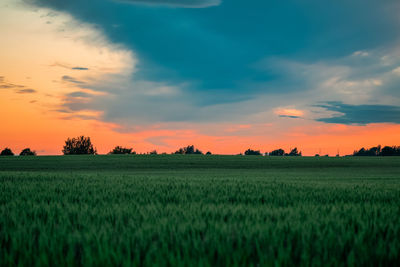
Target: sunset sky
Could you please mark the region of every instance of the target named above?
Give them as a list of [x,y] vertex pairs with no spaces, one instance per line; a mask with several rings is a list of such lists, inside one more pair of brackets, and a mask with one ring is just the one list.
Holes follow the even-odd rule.
[[249,148],[265,152],[280,148],[289,149],[297,146],[305,155],[324,154],[351,154],[354,149],[379,145],[400,145],[400,0],[356,0],[352,1],[290,0],[284,1],[252,0],[0,0],[0,149],[9,147],[18,154],[25,146],[37,151],[39,155],[60,154],[65,138],[81,135],[90,136],[99,153],[107,153],[116,145],[131,147],[140,154],[153,150],[170,153],[183,146],[193,144],[201,150],[222,154],[237,154]]

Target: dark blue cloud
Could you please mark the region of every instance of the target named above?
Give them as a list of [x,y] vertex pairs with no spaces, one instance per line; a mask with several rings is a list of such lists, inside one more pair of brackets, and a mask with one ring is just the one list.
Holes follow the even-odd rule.
[[221,0],[114,0],[116,1],[129,3],[136,4],[154,5],[169,6],[176,7],[195,8],[202,8],[219,5],[221,2]]
[[325,109],[328,111],[342,113],[339,115],[327,118],[321,118],[316,120],[327,123],[349,124],[364,125],[374,123],[393,123],[400,124],[400,106],[384,105],[353,105],[345,104],[341,102],[329,102],[321,105],[316,105],[316,107],[320,107]]
[[[195,1],[173,0],[149,0],[154,5],[141,5],[146,0],[24,0],[38,6],[68,13],[80,21],[90,23],[106,35],[106,39],[119,46],[133,51],[138,63],[132,76],[114,83],[93,82],[89,79],[86,83],[69,76],[63,76],[62,80],[83,88],[111,93],[99,96],[76,92],[66,96],[64,107],[68,111],[91,110],[103,110],[103,120],[120,123],[129,122],[136,125],[143,123],[185,121],[197,122],[204,121],[239,121],[239,117],[266,111],[281,105],[285,106],[298,103],[308,104],[317,101],[326,101],[334,99],[352,101],[346,98],[354,92],[364,91],[363,99],[382,99],[382,103],[389,96],[399,95],[398,79],[391,78],[380,86],[371,86],[365,90],[358,88],[365,86],[363,82],[384,76],[396,66],[382,64],[380,52],[366,56],[367,52],[353,53],[357,51],[380,51],[386,54],[398,40],[398,15],[400,2],[394,0],[380,1],[371,0],[337,1],[303,0],[273,1],[258,0],[247,2],[240,0],[226,0],[211,8],[175,8],[179,7],[198,7],[215,1]],[[327,102],[318,106],[338,115],[317,120],[326,123],[361,124],[388,122],[399,123],[399,107],[384,105],[351,105],[340,102]],[[170,95],[144,94],[153,87],[162,86],[178,88],[179,93]],[[314,94],[308,92],[303,95],[313,99],[302,99],[302,92],[314,90],[333,78],[337,78],[337,83]],[[67,69],[86,70],[77,61]],[[253,105],[259,99],[266,100],[260,105]],[[346,94],[340,93],[341,87],[346,87]],[[277,94],[284,96],[275,101]],[[152,86],[142,86],[146,81]]]
[[[295,61],[312,62],[347,56],[358,50],[376,49],[398,40],[397,14],[398,6],[395,1],[390,0],[383,3],[371,0],[323,2],[317,0],[299,1],[291,0],[283,2],[262,0],[245,3],[241,0],[229,0],[214,8],[196,9],[163,8],[158,6],[130,5],[117,1],[96,0],[98,1],[30,0],[39,5],[67,12],[82,21],[92,23],[99,26],[110,40],[133,50],[139,59],[138,71],[134,74],[136,79],[164,82],[173,85],[184,83],[190,83],[188,90],[208,92],[219,90],[227,91],[232,95],[247,95],[256,92],[263,92],[268,84],[283,82],[282,77],[275,73],[253,67],[256,63],[265,58],[276,57],[290,58]],[[273,86],[277,91],[302,90],[302,88]],[[172,3],[185,2],[176,0],[167,1],[157,0],[157,2]]]

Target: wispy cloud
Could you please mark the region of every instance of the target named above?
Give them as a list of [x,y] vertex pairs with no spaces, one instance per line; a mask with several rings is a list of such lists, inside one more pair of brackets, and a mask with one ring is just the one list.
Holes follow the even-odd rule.
[[23,88],[26,86],[22,85],[16,84],[8,82],[7,83],[4,76],[0,76],[0,89],[6,89],[19,88]]
[[57,63],[55,63],[49,66],[54,67],[59,67],[72,70],[81,70],[83,71],[88,70],[90,69],[86,67],[76,66],[71,66],[70,64],[55,62]]
[[14,88],[15,86],[11,84],[0,84],[0,89],[5,89]]
[[89,94],[84,92],[78,91],[76,92],[69,93],[65,96],[69,97],[82,98],[86,98],[92,96]]
[[280,117],[297,118],[301,118],[304,114],[305,113],[301,110],[296,109],[292,108],[278,108],[274,110],[274,113]]
[[16,93],[21,94],[29,94],[36,93],[37,91],[33,89],[19,89],[21,90],[17,90]]
[[72,83],[81,85],[86,83],[84,82],[76,79],[76,78],[66,75],[62,76],[61,79],[62,81]]

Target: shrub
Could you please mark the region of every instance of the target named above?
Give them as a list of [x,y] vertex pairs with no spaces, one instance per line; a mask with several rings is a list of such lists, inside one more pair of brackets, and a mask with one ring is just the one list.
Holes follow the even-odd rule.
[[174,153],[176,154],[203,154],[200,150],[196,149],[193,145],[189,145],[189,146],[182,148],[181,148]]
[[0,154],[0,156],[14,156],[14,154],[10,148],[5,148]]
[[127,148],[119,146],[116,146],[113,150],[108,153],[111,154],[135,154],[137,153],[133,151],[132,152],[133,148]]
[[26,148],[22,150],[19,155],[22,156],[36,156],[36,152],[35,151],[31,151],[31,149],[30,148]]
[[255,151],[257,150],[248,149],[243,153],[246,155],[261,155],[260,151],[259,150]]

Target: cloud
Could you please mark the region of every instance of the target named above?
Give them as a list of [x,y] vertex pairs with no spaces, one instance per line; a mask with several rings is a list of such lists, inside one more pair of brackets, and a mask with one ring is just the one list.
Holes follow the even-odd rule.
[[342,102],[336,102],[334,101],[319,105],[316,105],[316,107],[324,108],[328,111],[338,113],[341,115],[335,115],[331,117],[315,119],[318,121],[328,123],[332,123],[352,125],[365,125],[373,123],[393,123],[400,124],[400,106],[384,105],[355,105],[345,104]]
[[57,63],[55,63],[49,66],[54,67],[61,67],[66,69],[75,70],[89,70],[89,68],[85,67],[78,66],[74,66],[74,67],[69,64],[56,62]]
[[305,113],[301,110],[290,108],[278,108],[274,110],[274,113],[280,117],[297,118],[301,118],[304,114]]
[[286,118],[295,118],[293,119],[298,118],[302,118],[298,116],[288,115],[279,115],[279,117]]
[[394,69],[393,68],[392,72],[398,75],[400,75],[400,67],[398,67]]
[[11,84],[0,84],[0,89],[6,89],[13,88],[16,87]]
[[36,93],[37,91],[33,89],[19,89],[21,90],[17,90],[16,93],[21,94],[29,94]]
[[86,98],[92,96],[89,94],[84,92],[76,91],[78,92],[73,92],[66,95],[67,97],[82,98]]
[[5,78],[4,76],[0,76],[0,89],[5,89],[18,88],[22,88],[26,87],[24,85],[20,85],[7,82],[5,82]]
[[[167,8],[161,9],[116,4],[117,0],[105,1],[95,6],[85,1],[71,1],[67,4],[61,0],[42,0],[43,5],[72,14],[76,19],[94,24],[115,43],[132,50],[138,61],[134,61],[132,69],[125,68],[125,73],[120,67],[114,76],[82,77],[85,72],[62,70],[62,80],[70,87],[109,93],[105,95],[86,95],[75,92],[65,96],[62,108],[78,112],[84,110],[100,110],[104,112],[99,118],[104,121],[117,123],[125,126],[177,122],[207,123],[224,121],[246,123],[256,119],[258,123],[278,122],[284,124],[300,123],[305,120],[283,120],[278,117],[298,118],[313,115],[308,109],[313,103],[326,103],[333,100],[344,101],[350,105],[362,105],[366,103],[378,103],[384,105],[397,105],[377,97],[382,96],[390,77],[383,77],[390,72],[394,77],[400,60],[387,67],[382,65],[381,57],[393,54],[387,49],[388,40],[394,36],[392,27],[386,31],[377,31],[377,23],[370,23],[371,19],[360,15],[360,23],[350,24],[355,20],[350,11],[353,4],[339,6],[331,5],[329,9],[318,5],[310,10],[310,20],[303,21],[297,9],[290,13],[283,4],[277,4],[271,13],[267,3],[257,3],[257,7],[225,1],[224,10],[219,8],[204,10],[195,16],[190,15],[193,10]],[[203,7],[218,4],[222,1],[146,0],[125,0],[124,3],[162,5],[181,7]],[[307,28],[313,19],[321,24],[299,34],[296,28],[273,24],[287,14],[303,28]],[[55,59],[49,62],[70,62],[63,65],[70,69],[88,67],[96,71],[109,65],[84,62],[79,58],[73,61]],[[340,22],[326,15],[332,8],[344,16]],[[253,21],[237,15],[239,5],[241,11],[255,16]],[[262,68],[253,67],[259,61],[265,64]],[[339,45],[320,49],[335,41]],[[342,39],[355,31],[357,36]],[[154,36],[163,41],[154,43]],[[337,31],[326,31],[334,26]],[[117,30],[113,25],[122,25]],[[379,39],[379,44],[370,41]],[[395,95],[394,90],[386,95]],[[376,51],[386,51],[382,55]]]
[[[79,92],[68,93],[64,95],[63,109],[70,110],[78,112],[82,110],[99,110],[103,111],[100,119],[105,122],[109,122],[116,123],[129,128],[130,125],[144,125],[148,126],[157,123],[186,122],[205,122],[241,120],[248,115],[265,109],[261,104],[263,100],[256,99],[258,103],[250,102],[255,99],[249,99],[238,101],[229,101],[230,96],[220,92],[198,92],[190,90],[190,84],[186,84],[170,85],[166,83],[160,83],[133,79],[130,75],[126,76],[122,75],[109,75],[95,81],[89,80],[85,85],[77,85],[86,93],[89,89],[90,94]],[[206,99],[211,98],[216,98],[213,100],[214,104],[207,103]],[[104,92],[102,95],[98,92]]]
[[118,2],[122,2],[136,4],[154,5],[161,6],[181,7],[186,8],[204,8],[213,6],[217,6],[221,4],[221,0],[117,0]]
[[83,67],[74,67],[70,69],[74,70],[89,70],[89,68]]
[[85,82],[81,81],[78,80],[70,76],[66,75],[62,76],[62,81],[76,84],[85,84]]
[[353,56],[358,56],[365,57],[369,56],[369,53],[365,51],[357,51],[353,53]]

